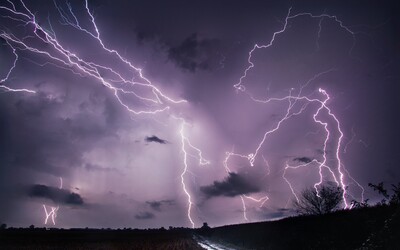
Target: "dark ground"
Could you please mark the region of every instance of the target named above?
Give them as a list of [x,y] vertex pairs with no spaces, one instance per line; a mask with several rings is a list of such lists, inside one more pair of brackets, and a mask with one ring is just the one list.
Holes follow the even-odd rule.
[[193,230],[184,228],[142,230],[134,229],[115,230],[99,229],[73,229],[69,230],[59,229],[27,228],[21,229],[10,228],[0,230],[0,249],[133,249],[201,249],[192,234],[202,235],[195,237],[205,239],[238,249],[400,249],[400,209],[399,205],[391,206],[381,206],[339,211],[334,213],[316,216],[301,216],[283,219],[278,221],[232,225],[214,228],[205,228]]
[[55,249],[59,250],[68,249],[91,249],[95,250],[116,249],[122,250],[127,249],[144,249],[142,250],[153,249],[178,250],[183,249],[201,249],[193,238],[191,230],[186,229],[178,230],[108,230],[86,229],[60,230],[47,230],[38,228],[36,229],[9,229],[0,231],[0,249],[35,249],[39,250],[44,249]]
[[330,214],[315,216],[303,216],[288,218],[277,221],[226,226],[214,228],[208,232],[209,238],[215,242],[224,242],[232,244],[244,249],[400,249],[400,207],[398,206],[381,206],[340,211]]

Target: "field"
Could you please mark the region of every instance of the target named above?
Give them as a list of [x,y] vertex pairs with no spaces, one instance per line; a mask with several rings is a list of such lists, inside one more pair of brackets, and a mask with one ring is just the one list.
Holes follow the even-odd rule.
[[120,250],[131,249],[141,249],[145,250],[156,249],[174,250],[183,249],[202,249],[193,238],[191,232],[187,230],[108,230],[83,229],[63,230],[47,230],[38,228],[36,229],[13,229],[1,230],[0,235],[0,249],[35,249],[40,250],[55,249],[59,250],[68,249],[91,249],[95,250],[116,249]]
[[368,207],[350,210],[344,210],[324,215],[314,216],[302,216],[287,218],[277,221],[231,225],[213,228],[204,227],[199,229],[178,228],[141,230],[135,229],[114,230],[108,229],[61,229],[27,228],[22,229],[10,228],[0,230],[0,249],[95,249],[181,249],[204,249],[197,243],[199,242],[208,249],[399,249],[400,241],[400,206],[384,206]]

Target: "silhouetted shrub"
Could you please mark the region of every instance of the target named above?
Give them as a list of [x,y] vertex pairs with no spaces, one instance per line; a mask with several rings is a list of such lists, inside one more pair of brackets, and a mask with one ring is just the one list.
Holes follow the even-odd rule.
[[317,215],[329,213],[336,210],[340,208],[340,205],[343,199],[342,197],[343,193],[342,189],[340,187],[336,187],[331,185],[323,185],[317,194],[316,189],[312,187],[304,189],[301,193],[297,200],[294,201],[294,206],[297,213],[302,214],[313,215]]

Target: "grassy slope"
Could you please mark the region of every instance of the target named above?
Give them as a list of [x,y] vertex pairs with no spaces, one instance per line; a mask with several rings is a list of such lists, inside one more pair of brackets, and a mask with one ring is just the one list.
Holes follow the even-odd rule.
[[400,238],[399,207],[380,207],[366,208],[354,210],[339,211],[334,213],[321,216],[304,216],[288,218],[279,221],[255,223],[218,227],[211,230],[211,239],[215,241],[224,241],[242,248],[253,249],[357,249],[363,246],[372,249],[380,248],[385,249],[399,249],[400,245]]

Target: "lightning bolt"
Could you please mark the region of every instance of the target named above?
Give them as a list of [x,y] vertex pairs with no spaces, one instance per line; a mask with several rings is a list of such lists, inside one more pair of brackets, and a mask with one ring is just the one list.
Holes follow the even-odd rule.
[[57,212],[59,208],[60,207],[50,207],[51,210],[49,211],[47,210],[46,205],[43,204],[44,211],[45,213],[45,218],[44,223],[46,226],[50,217],[53,224],[54,225],[56,224],[55,221],[56,216],[57,218]]
[[[44,223],[46,226],[50,217],[53,224],[54,225],[56,225],[55,218],[56,220],[58,209],[59,211],[59,206],[56,207],[50,206],[50,210],[49,211],[44,203],[43,206],[42,204],[45,214],[45,218]],[[62,189],[63,187],[63,181],[62,177],[59,177],[60,182],[59,189]]]
[[[181,178],[182,189],[187,197],[188,207],[187,212],[187,216],[193,228],[195,227],[195,223],[192,217],[192,211],[193,203],[191,195],[188,190],[186,182],[185,177],[188,171],[189,166],[188,165],[188,156],[198,160],[198,166],[202,166],[210,164],[210,161],[206,160],[202,155],[202,151],[191,143],[189,139],[185,134],[185,127],[190,125],[182,118],[176,118],[174,119],[179,119],[181,122],[180,130],[179,132],[181,140],[181,151],[183,155],[183,163],[184,167],[182,172],[180,176]],[[188,150],[194,151],[195,153],[194,155]]]
[[[15,48],[10,44],[8,40],[4,40],[7,44],[12,50],[12,52],[15,57],[12,65],[8,70],[4,78],[0,79],[0,89],[6,92],[19,92],[36,93],[35,91],[28,89],[23,88],[21,89],[17,89],[8,87],[3,84],[8,81],[10,76],[12,72],[15,68],[18,60],[19,58],[17,53],[16,52],[16,48]],[[1,34],[0,36],[1,38]]]
[[[257,203],[260,203],[259,207],[261,208],[269,199],[269,197],[265,196],[258,198],[253,197],[245,194],[241,194],[240,197],[242,203],[243,211],[242,209],[243,214],[243,218],[247,221],[249,221],[247,214],[246,202],[245,201],[246,199]],[[225,167],[225,171],[229,174],[233,172],[232,171],[229,166],[228,164],[229,158],[234,157],[243,158],[249,160],[254,156],[252,154],[245,156],[247,155],[243,155],[235,153],[233,148],[231,152],[226,152],[226,156],[223,162],[223,166]],[[270,170],[269,165],[267,160],[263,157],[265,161],[267,168],[267,173],[269,176]]]
[[[243,75],[242,75],[237,83],[232,86],[238,91],[244,91],[246,90],[245,86],[243,82],[247,76],[248,72],[255,67],[255,65],[252,60],[253,53],[259,49],[266,49],[272,47],[274,43],[277,36],[285,32],[288,26],[289,20],[304,16],[308,16],[312,18],[320,19],[319,23],[318,38],[319,38],[321,33],[322,27],[322,19],[327,18],[332,19],[339,24],[339,26],[349,33],[350,33],[353,39],[353,43],[350,49],[349,53],[351,54],[356,42],[356,35],[357,33],[353,31],[343,24],[344,23],[335,16],[326,14],[314,15],[310,13],[305,12],[292,15],[291,14],[292,7],[290,7],[288,13],[285,19],[283,27],[279,30],[273,33],[271,40],[267,44],[261,45],[255,44],[248,54],[249,55],[247,61],[249,66],[245,70]],[[319,48],[319,45],[316,46]]]

